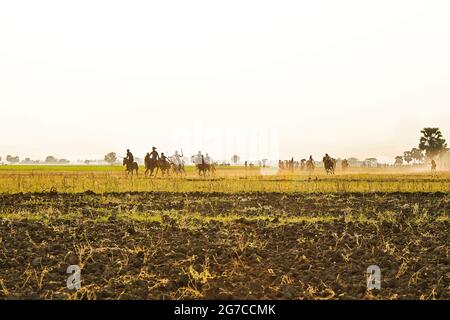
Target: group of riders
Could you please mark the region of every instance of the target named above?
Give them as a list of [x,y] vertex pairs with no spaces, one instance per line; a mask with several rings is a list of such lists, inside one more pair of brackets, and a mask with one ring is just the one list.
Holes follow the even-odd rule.
[[[147,153],[144,158],[145,170],[145,175],[150,177],[155,176],[160,170],[163,176],[170,174],[171,171],[177,175],[186,174],[184,156],[181,150],[181,154],[176,150],[172,156],[167,156],[163,153],[159,154],[156,147],[152,147],[152,151]],[[295,169],[306,170],[310,172],[314,171],[315,167],[315,162],[312,156],[307,159],[303,159],[299,161],[294,161],[294,157],[289,160],[279,160],[278,165],[280,170],[289,170],[293,171]],[[191,160],[195,165],[199,174],[204,176],[208,173],[215,173],[215,167],[213,159],[206,153],[204,156],[199,150],[198,154],[192,156]],[[139,166],[130,150],[127,149],[126,155],[123,159],[123,165],[126,166],[126,171],[131,174],[138,173]],[[337,161],[326,153],[322,160],[327,174],[334,174],[335,172]],[[344,172],[349,166],[348,160],[344,159],[341,163]]]
[[[309,159],[302,159],[299,161],[294,161],[294,157],[289,160],[279,160],[278,164],[279,170],[287,170],[294,171],[294,169],[306,170],[310,172],[314,171],[315,167],[315,162],[312,156],[310,156]],[[326,153],[322,160],[325,169],[328,174],[333,174],[335,173],[337,161]],[[349,167],[349,163],[347,159],[343,159],[341,163],[342,169],[344,171]]]
[[[145,171],[145,175],[151,177],[161,171],[162,175],[170,174],[171,171],[177,175],[181,175],[186,174],[185,167],[184,156],[181,150],[181,154],[176,150],[172,156],[166,156],[163,152],[159,154],[156,147],[152,147],[152,151],[147,153],[144,159]],[[215,168],[213,160],[207,153],[203,155],[200,150],[196,155],[192,156],[192,161],[195,165],[200,175],[206,175],[207,172],[213,173],[215,172]],[[126,168],[127,173],[131,174],[138,173],[139,166],[130,150],[127,149],[126,155],[123,159],[123,164]]]

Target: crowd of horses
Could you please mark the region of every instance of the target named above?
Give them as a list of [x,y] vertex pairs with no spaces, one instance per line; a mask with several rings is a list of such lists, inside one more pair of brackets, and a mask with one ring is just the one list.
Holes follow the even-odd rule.
[[[144,173],[145,177],[155,177],[160,171],[162,176],[168,176],[172,174],[179,176],[187,175],[186,174],[184,162],[180,163],[175,163],[169,157],[165,160],[161,159],[144,159],[145,172]],[[311,156],[308,160],[304,159],[300,161],[296,161],[292,158],[289,160],[279,160],[278,166],[280,170],[288,170],[293,171],[296,169],[305,170],[309,172],[314,172],[316,165]],[[205,176],[208,174],[214,174],[216,170],[214,163],[207,163],[203,162],[194,164],[200,176]],[[337,160],[327,155],[322,159],[324,168],[327,174],[335,174],[337,164]],[[128,157],[123,159],[123,164],[126,168],[127,175],[138,175],[139,167],[138,163],[134,161],[129,161]],[[345,159],[341,161],[342,170],[345,171],[349,166],[349,162]]]
[[[185,167],[184,162],[177,164],[169,158],[165,160],[161,159],[145,159],[144,162],[145,170],[144,175],[147,177],[155,177],[160,171],[162,176],[168,176],[172,174],[177,176],[181,176],[186,175]],[[216,170],[213,163],[200,163],[196,164],[197,171],[200,176],[206,176],[206,174],[214,174]],[[138,163],[135,161],[131,161],[127,158],[123,158],[123,166],[125,166],[127,174],[133,176],[134,174],[138,175],[139,167]]]
[[[313,172],[315,170],[316,164],[311,155],[308,160],[306,159],[302,159],[299,161],[294,161],[294,157],[289,160],[279,160],[278,164],[279,170],[285,170],[294,171],[296,168],[302,171],[305,170],[309,172]],[[327,155],[322,158],[323,166],[327,174],[335,174],[337,164],[337,160]],[[345,159],[341,161],[342,170],[345,171],[349,166],[349,161]]]

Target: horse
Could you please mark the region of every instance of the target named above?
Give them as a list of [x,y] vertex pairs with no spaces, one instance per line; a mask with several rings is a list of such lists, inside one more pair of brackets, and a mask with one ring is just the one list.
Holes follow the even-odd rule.
[[312,160],[307,160],[306,163],[306,167],[307,171],[312,172],[314,171],[315,167],[314,161]]
[[196,164],[196,167],[200,176],[201,176],[203,172],[203,176],[206,176],[206,172],[208,172],[212,174],[214,174],[216,170],[214,165],[212,164],[202,163],[200,164]]
[[[156,169],[155,176],[154,174],[155,178],[159,170],[161,171],[163,176],[167,173],[168,174],[171,167],[171,165],[168,161],[164,161],[160,159],[156,160],[152,159],[146,159],[145,162],[145,176],[152,177],[153,175],[154,170]],[[150,175],[147,174],[150,172]]]
[[170,170],[172,166],[171,162],[167,161],[168,160],[163,160],[159,159],[158,162],[158,166],[162,173],[162,176],[167,175],[165,174],[170,175]]
[[138,162],[130,162],[128,158],[124,158],[123,161],[123,166],[126,166],[126,171],[128,176],[131,172],[132,177],[135,171],[137,177],[138,174],[138,171],[139,167],[137,163]]
[[186,175],[185,167],[183,161],[181,164],[177,164],[173,162],[171,162],[171,168],[174,174],[179,175]]
[[348,160],[344,159],[344,161],[343,159],[341,165],[342,167],[342,171],[346,171],[349,167],[349,163]]
[[336,161],[335,159],[331,158],[324,157],[323,160],[324,166],[327,174],[333,174],[335,173]]

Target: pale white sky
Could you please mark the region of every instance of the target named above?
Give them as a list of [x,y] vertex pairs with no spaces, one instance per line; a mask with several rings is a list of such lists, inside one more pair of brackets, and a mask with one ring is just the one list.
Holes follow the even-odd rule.
[[16,1],[0,1],[0,155],[17,154],[23,157],[42,158],[49,154],[70,158],[99,158],[109,151],[123,152],[129,146],[140,157],[154,144],[167,153],[182,148],[185,152],[208,151],[215,158],[229,157],[233,151],[250,158],[268,155],[300,158],[312,154],[316,157],[324,155],[390,158],[418,144],[421,127],[439,127],[450,141],[450,0],[356,1],[231,1]]

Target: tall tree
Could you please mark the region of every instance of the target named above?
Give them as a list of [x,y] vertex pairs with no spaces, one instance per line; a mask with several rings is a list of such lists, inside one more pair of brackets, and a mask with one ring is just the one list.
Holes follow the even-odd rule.
[[417,148],[412,148],[411,152],[411,156],[414,161],[421,162],[424,160],[424,156],[423,151]]
[[421,130],[422,136],[419,143],[419,149],[425,152],[426,158],[432,159],[438,155],[446,149],[447,145],[445,140],[439,128],[425,128]]
[[411,151],[405,151],[403,156],[404,162],[405,160],[408,164],[413,160]]
[[8,162],[13,163],[17,163],[19,162],[19,158],[20,157],[16,156],[7,155],[6,160]]
[[45,160],[45,163],[56,163],[59,161],[53,156],[47,156]]
[[403,163],[403,157],[401,156],[396,156],[395,159],[395,165],[402,165]]
[[117,156],[115,152],[111,152],[107,154],[106,154],[104,158],[104,159],[107,163],[112,164],[116,162],[117,160]]

